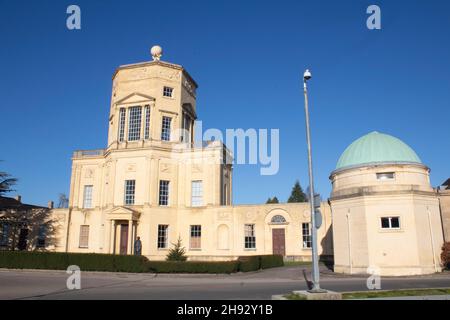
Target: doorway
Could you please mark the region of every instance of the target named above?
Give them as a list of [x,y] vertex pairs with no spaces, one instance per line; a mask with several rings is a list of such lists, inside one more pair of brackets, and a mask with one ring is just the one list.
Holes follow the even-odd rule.
[[272,229],[272,232],[273,254],[285,256],[285,229]]
[[128,224],[121,224],[120,231],[120,249],[119,253],[122,255],[126,255],[127,254],[128,242],[128,232],[129,232],[128,228]]

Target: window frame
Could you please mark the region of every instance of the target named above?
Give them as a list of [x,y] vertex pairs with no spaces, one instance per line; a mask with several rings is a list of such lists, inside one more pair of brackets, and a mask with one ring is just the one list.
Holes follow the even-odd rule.
[[[172,87],[167,86],[163,86],[163,97],[168,98],[174,98],[174,88]],[[169,94],[166,94],[167,93]]]
[[[136,180],[134,179],[128,179],[130,180],[125,180],[124,185],[124,205],[128,206],[135,205],[135,198],[136,184]],[[131,192],[132,190],[132,194]]]
[[192,180],[191,183],[191,206],[194,207],[200,207],[204,205],[203,200],[203,180]]
[[[90,229],[90,225],[80,225],[79,242],[79,248],[83,248],[84,249],[89,248],[89,239]],[[82,241],[83,239],[83,243]]]
[[301,229],[302,227],[302,248],[305,249],[311,249],[312,247],[312,236],[311,223],[307,222],[302,222]]
[[379,181],[391,181],[396,179],[396,175],[395,172],[377,172],[376,175],[376,179]]
[[190,251],[191,250],[201,250],[201,245],[202,229],[202,225],[190,225],[189,244]]
[[164,249],[168,249],[168,233],[169,225],[167,224],[158,224],[157,237],[157,249],[160,250]]
[[126,108],[123,108],[123,107],[119,109],[118,131],[118,142],[123,142],[125,139],[125,134],[126,116]]
[[[380,219],[380,229],[384,231],[391,230],[401,230],[402,228],[402,226],[400,216],[393,215],[391,216],[381,216]],[[397,219],[397,221],[398,227],[393,227],[392,219]],[[383,220],[386,219],[387,219],[388,223],[388,226],[386,227],[383,226]]]
[[168,116],[162,116],[161,129],[161,141],[171,141],[171,133],[172,121],[172,117]]
[[0,236],[0,247],[5,247],[9,246],[9,238],[11,231],[11,226],[9,223],[5,222],[1,222],[0,225],[0,231],[1,229]]
[[144,107],[144,139],[146,140],[150,139],[150,122],[151,112],[149,104]]
[[38,234],[36,242],[36,248],[45,248],[46,246],[46,238],[47,226],[45,225],[39,225]]
[[[92,209],[93,207],[93,185],[84,185],[83,194],[83,209]],[[88,201],[89,206],[85,205],[87,204]],[[87,190],[91,190],[88,192],[87,194]],[[89,198],[88,196],[89,194]]]
[[256,228],[255,224],[244,224],[244,249],[249,250],[255,250],[256,248]]
[[140,106],[132,106],[128,108],[128,141],[139,141],[141,138],[142,113],[142,107]]
[[[159,188],[158,197],[159,195],[158,202],[159,206],[169,206],[170,192],[170,181],[168,180],[159,180]],[[164,186],[164,190],[163,189]]]

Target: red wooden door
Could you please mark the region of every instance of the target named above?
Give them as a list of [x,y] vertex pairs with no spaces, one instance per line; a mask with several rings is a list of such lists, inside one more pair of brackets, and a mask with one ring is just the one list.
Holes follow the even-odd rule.
[[285,229],[274,229],[272,230],[273,250],[273,254],[275,254],[285,256]]
[[128,226],[127,224],[123,224],[121,225],[120,238],[120,254],[126,255],[127,254],[128,240]]

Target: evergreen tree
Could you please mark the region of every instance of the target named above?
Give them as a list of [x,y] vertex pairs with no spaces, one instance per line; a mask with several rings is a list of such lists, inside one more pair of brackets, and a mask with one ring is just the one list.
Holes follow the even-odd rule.
[[272,198],[269,197],[267,201],[266,200],[266,204],[280,203],[279,202],[279,201],[277,197],[276,196]]
[[307,202],[307,198],[304,192],[303,191],[301,186],[298,180],[297,180],[293,188],[292,189],[291,194],[288,200],[288,203]]
[[181,237],[179,237],[176,244],[172,244],[175,246],[171,249],[170,249],[168,254],[166,258],[167,261],[186,261],[187,257],[185,255],[186,250],[185,249],[182,245],[182,242]]

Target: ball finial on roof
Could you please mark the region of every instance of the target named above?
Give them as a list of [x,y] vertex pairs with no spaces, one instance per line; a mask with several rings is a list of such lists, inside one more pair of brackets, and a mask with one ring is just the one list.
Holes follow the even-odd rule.
[[153,60],[155,60],[159,61],[161,57],[163,52],[161,47],[157,45],[156,45],[151,48],[151,54],[153,58]]

